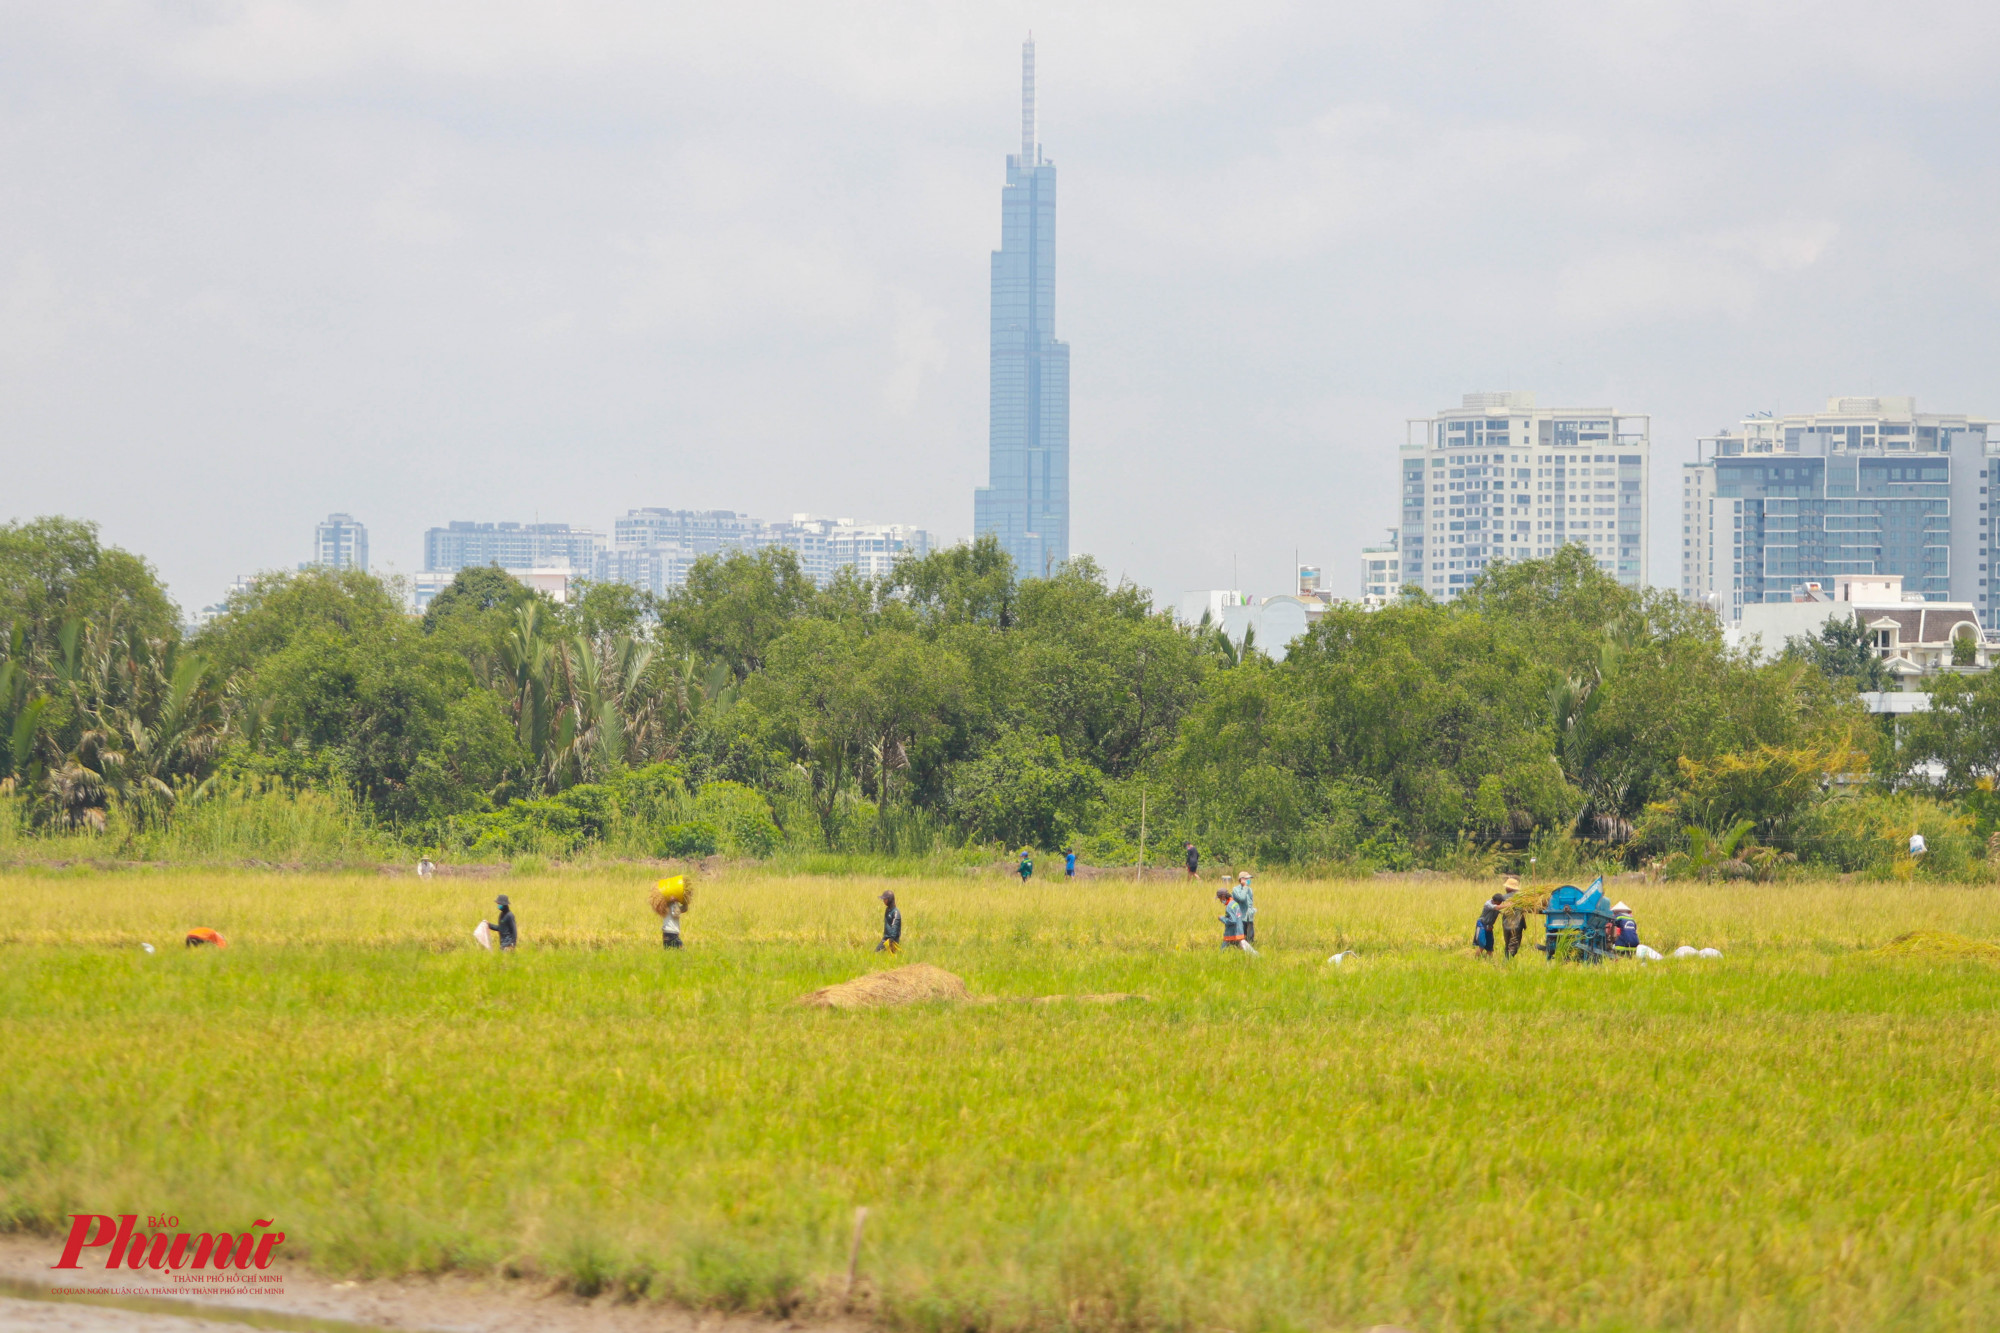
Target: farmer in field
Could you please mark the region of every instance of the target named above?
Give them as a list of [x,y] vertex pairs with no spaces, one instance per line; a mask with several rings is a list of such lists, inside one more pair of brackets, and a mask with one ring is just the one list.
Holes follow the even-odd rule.
[[1246,925],[1241,904],[1234,895],[1231,888],[1226,885],[1216,890],[1217,900],[1223,904],[1223,913],[1220,919],[1224,931],[1222,945],[1224,949],[1239,949],[1253,954],[1257,952],[1246,935]]
[[1518,878],[1509,876],[1504,883],[1501,922],[1504,939],[1505,957],[1512,958],[1517,955],[1521,947],[1525,930],[1525,911],[1515,900],[1520,890]]
[[502,951],[510,951],[516,948],[517,940],[517,923],[511,909],[509,897],[503,894],[496,897],[496,905],[499,910],[498,922],[488,927],[499,937],[499,946]]
[[1630,907],[1622,901],[1612,905],[1613,920],[1608,929],[1609,938],[1608,943],[1620,954],[1629,957],[1634,955],[1640,943],[1638,928]]
[[1189,880],[1197,879],[1200,857],[1196,844],[1189,842],[1185,848],[1185,864]]
[[1245,939],[1248,944],[1254,945],[1256,912],[1253,893],[1251,872],[1241,872],[1231,889],[1232,897],[1241,910]]
[[649,906],[661,919],[662,943],[666,949],[679,949],[683,947],[683,917],[691,905],[693,887],[689,877],[684,874],[666,877],[658,881],[649,895]]
[[1494,926],[1501,916],[1505,901],[1504,895],[1500,892],[1495,892],[1482,908],[1476,922],[1473,942],[1476,948],[1490,956],[1494,951]]
[[1020,852],[1017,873],[1024,884],[1030,879],[1033,873],[1033,861],[1030,849],[1024,847]]
[[900,953],[900,939],[902,931],[902,918],[893,891],[884,891],[879,896],[884,905],[882,937],[875,952],[887,952],[893,955]]

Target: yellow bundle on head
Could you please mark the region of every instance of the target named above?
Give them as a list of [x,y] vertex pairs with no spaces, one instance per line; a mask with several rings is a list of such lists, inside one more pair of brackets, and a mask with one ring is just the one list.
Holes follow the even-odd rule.
[[658,881],[650,896],[650,904],[655,914],[662,917],[666,916],[671,905],[678,904],[684,914],[691,905],[692,886],[686,875],[676,875]]

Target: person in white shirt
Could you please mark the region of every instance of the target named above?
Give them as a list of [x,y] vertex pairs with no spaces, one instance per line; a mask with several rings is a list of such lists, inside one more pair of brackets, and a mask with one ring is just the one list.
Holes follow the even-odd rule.
[[1913,857],[1921,856],[1927,852],[1927,847],[1923,835],[1919,832],[1913,832],[1909,841],[1909,854]]

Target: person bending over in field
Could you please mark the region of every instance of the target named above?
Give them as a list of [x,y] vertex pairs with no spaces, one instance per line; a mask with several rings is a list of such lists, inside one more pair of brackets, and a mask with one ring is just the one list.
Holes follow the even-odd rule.
[[1488,955],[1494,953],[1494,923],[1500,919],[1505,902],[1504,894],[1495,892],[1481,910],[1476,922],[1473,942],[1476,948]]
[[1620,954],[1630,957],[1635,955],[1640,942],[1638,928],[1629,906],[1621,901],[1613,905],[1613,921],[1607,929],[1609,945]]
[[878,896],[884,905],[883,932],[875,952],[887,952],[893,955],[900,953],[900,939],[902,931],[902,917],[893,892],[885,891]]
[[517,922],[511,910],[509,897],[503,894],[496,897],[496,905],[499,910],[498,922],[489,927],[498,937],[500,950],[511,951],[517,946]]
[[1226,949],[1237,949],[1254,954],[1258,952],[1246,935],[1246,925],[1241,904],[1234,895],[1231,888],[1226,885],[1216,891],[1217,900],[1224,905],[1223,914],[1220,918],[1223,928],[1222,948]]

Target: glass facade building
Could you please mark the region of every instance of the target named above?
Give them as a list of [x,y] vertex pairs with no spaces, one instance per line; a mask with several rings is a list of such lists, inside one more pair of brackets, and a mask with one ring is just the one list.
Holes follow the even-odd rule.
[[1023,114],[1021,154],[1009,157],[1002,197],[1002,246],[992,254],[989,453],[989,484],[975,491],[974,533],[996,536],[1022,577],[1043,577],[1069,558],[1069,348],[1054,337],[1056,178],[1055,164],[1042,159],[1035,137],[1034,46],[1031,38],[1023,47]]
[[1605,408],[1538,408],[1532,393],[1466,393],[1459,408],[1410,422],[1401,454],[1402,521],[1399,527],[1403,585],[1419,585],[1434,597],[1449,601],[1492,562],[1547,557],[1566,544],[1581,546],[1601,569],[1629,588],[1645,587],[1648,575],[1646,523],[1650,460],[1650,418]]
[[1903,595],[1932,602],[1972,602],[1983,614],[2000,606],[1988,567],[1997,536],[1988,494],[2000,483],[2000,462],[1989,444],[1991,423],[1962,416],[1918,413],[1909,397],[1830,398],[1824,413],[1748,418],[1736,430],[1699,440],[1697,462],[1683,465],[1683,594],[1711,605],[1727,624],[1741,622],[1744,604],[1790,601],[1809,582],[1829,589],[1840,576],[1901,575]]

